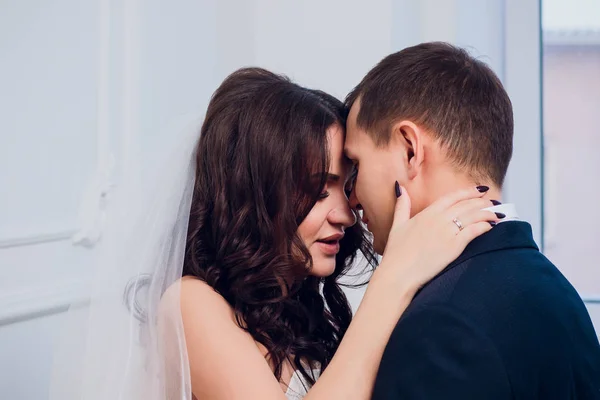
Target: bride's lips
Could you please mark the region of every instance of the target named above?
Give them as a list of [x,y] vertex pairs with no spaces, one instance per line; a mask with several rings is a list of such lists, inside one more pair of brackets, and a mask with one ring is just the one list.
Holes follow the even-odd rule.
[[331,235],[322,239],[317,240],[317,244],[318,244],[322,252],[326,254],[331,256],[335,255],[339,252],[340,248],[339,242],[343,238],[344,234],[342,233],[338,233]]

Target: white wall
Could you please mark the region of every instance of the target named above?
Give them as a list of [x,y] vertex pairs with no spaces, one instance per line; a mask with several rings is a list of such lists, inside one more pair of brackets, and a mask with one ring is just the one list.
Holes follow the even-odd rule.
[[[445,40],[473,48],[506,80],[505,5],[503,0],[398,0],[346,1],[342,0],[289,2],[270,0],[174,0],[170,2],[156,0],[36,1],[11,0],[0,3],[0,120],[3,126],[0,139],[0,272],[0,392],[5,399],[46,399],[53,343],[61,323],[60,313],[69,303],[83,298],[89,267],[87,263],[101,229],[103,204],[102,197],[122,175],[120,167],[125,161],[137,165],[139,174],[168,137],[171,127],[204,109],[212,92],[227,74],[242,66],[257,65],[286,74],[304,85],[321,88],[342,98],[374,64],[389,53],[425,40]],[[362,291],[349,292],[354,308],[358,304]]]
[[[179,115],[204,105],[216,82],[216,1],[181,1],[177,2],[104,0],[91,1],[63,0],[51,2],[14,0],[0,3],[0,119],[2,126],[0,143],[0,296],[0,397],[10,399],[46,399],[54,343],[62,321],[60,315],[70,302],[82,299],[90,267],[88,263],[97,235],[102,209],[101,194],[113,182],[118,183],[122,162],[142,159],[143,144]],[[110,159],[115,160],[114,169],[110,168]]]
[[83,189],[95,166],[96,154],[98,45],[99,41],[98,4],[70,1],[55,2],[33,1],[25,2],[11,1],[0,4],[0,89],[0,119],[2,126],[0,137],[0,182],[2,189],[0,200],[0,355],[0,392],[3,398],[18,399],[45,398],[47,380],[57,319],[44,317],[18,322],[65,307],[76,294],[76,281],[85,271],[86,250],[72,247],[68,240],[78,229],[77,213]]

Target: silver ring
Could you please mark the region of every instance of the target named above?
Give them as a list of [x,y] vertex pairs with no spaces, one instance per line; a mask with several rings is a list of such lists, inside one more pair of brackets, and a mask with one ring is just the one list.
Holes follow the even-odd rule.
[[458,227],[459,231],[461,231],[465,228],[464,227],[461,222],[461,221],[456,218],[455,218],[452,220],[454,224]]

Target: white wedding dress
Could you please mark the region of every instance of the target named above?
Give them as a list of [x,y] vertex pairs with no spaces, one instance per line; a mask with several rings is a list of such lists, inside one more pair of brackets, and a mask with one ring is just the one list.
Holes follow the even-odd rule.
[[[286,392],[286,398],[289,400],[299,400],[303,399],[307,392],[310,387],[309,383],[305,379],[299,371],[295,371],[292,376],[289,383],[288,388]],[[313,369],[312,372],[315,379],[318,379],[321,370]]]

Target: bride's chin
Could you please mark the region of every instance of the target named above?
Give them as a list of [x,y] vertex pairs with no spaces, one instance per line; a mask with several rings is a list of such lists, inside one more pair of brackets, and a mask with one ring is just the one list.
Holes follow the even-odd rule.
[[333,274],[335,270],[335,259],[330,260],[323,260],[315,261],[309,275],[321,278],[325,278]]

